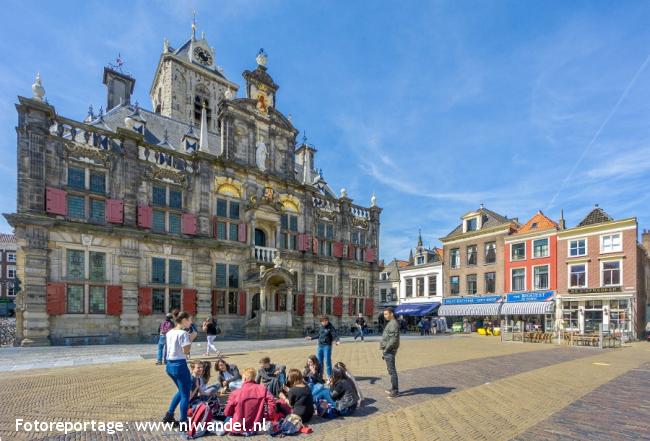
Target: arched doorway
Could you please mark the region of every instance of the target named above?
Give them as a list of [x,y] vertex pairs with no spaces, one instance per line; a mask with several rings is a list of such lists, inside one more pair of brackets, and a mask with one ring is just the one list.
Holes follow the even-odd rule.
[[255,241],[255,245],[258,246],[266,247],[266,234],[263,230],[256,228],[254,232],[255,234],[255,238],[254,236]]

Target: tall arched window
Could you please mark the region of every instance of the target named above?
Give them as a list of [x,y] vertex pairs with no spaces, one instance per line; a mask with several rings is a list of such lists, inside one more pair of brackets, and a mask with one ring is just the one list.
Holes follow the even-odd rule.
[[208,127],[212,126],[211,125],[211,116],[210,97],[209,92],[204,85],[199,84],[196,88],[195,92],[194,105],[194,114],[195,126],[200,127],[201,121],[201,114],[203,105],[205,104],[207,116]]

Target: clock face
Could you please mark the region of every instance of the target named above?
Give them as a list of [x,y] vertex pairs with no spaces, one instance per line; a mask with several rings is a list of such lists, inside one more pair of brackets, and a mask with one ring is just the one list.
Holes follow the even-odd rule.
[[209,66],[212,65],[212,58],[211,54],[204,49],[199,47],[198,47],[194,49],[194,55],[195,59],[205,66]]

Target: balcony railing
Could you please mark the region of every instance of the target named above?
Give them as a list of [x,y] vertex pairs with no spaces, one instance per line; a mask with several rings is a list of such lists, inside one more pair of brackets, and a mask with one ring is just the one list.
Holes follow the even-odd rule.
[[253,251],[253,257],[255,260],[267,263],[273,263],[273,260],[279,251],[275,248],[259,246],[254,246]]

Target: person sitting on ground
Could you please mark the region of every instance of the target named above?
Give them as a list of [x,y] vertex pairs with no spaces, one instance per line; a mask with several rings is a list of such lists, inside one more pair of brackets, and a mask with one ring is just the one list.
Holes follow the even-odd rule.
[[243,381],[239,370],[235,364],[228,364],[224,359],[220,358],[215,362],[215,370],[217,373],[218,388],[219,387],[222,393],[226,393],[238,389],[243,385]]
[[304,383],[311,387],[315,384],[324,384],[322,368],[318,359],[315,355],[310,355],[307,359],[307,363],[304,368],[303,375]]
[[260,366],[256,378],[256,382],[264,385],[270,391],[273,396],[277,397],[285,382],[285,375],[286,367],[283,365],[278,365],[271,363],[270,357],[263,357],[259,362]]
[[351,381],[347,377],[346,373],[343,369],[334,367],[332,371],[332,383],[330,387],[331,396],[334,401],[337,412],[340,416],[347,416],[352,414],[356,410],[359,399],[354,386]]
[[232,392],[229,397],[224,410],[224,415],[231,418],[234,427],[238,422],[239,431],[232,433],[243,434],[254,434],[253,432],[256,427],[255,423],[261,424],[265,420],[272,421],[276,418],[275,403],[274,399],[270,392],[262,385],[256,383],[256,373],[254,368],[245,368],[242,375],[244,381],[242,387]]
[[346,366],[343,362],[337,362],[334,366],[340,369],[345,373],[345,377],[350,380],[356,391],[358,398],[357,407],[360,407],[364,398],[355,377],[349,371]]
[[309,422],[313,415],[314,411],[314,404],[309,387],[305,383],[303,377],[300,371],[296,369],[289,369],[287,376],[287,387],[285,387],[286,393],[282,392],[281,397],[292,409],[292,413],[300,416],[303,424]]
[[218,389],[207,385],[210,379],[211,362],[205,361],[189,361],[190,369],[192,376],[192,389],[190,393],[190,406],[200,401],[204,401],[215,395]]

